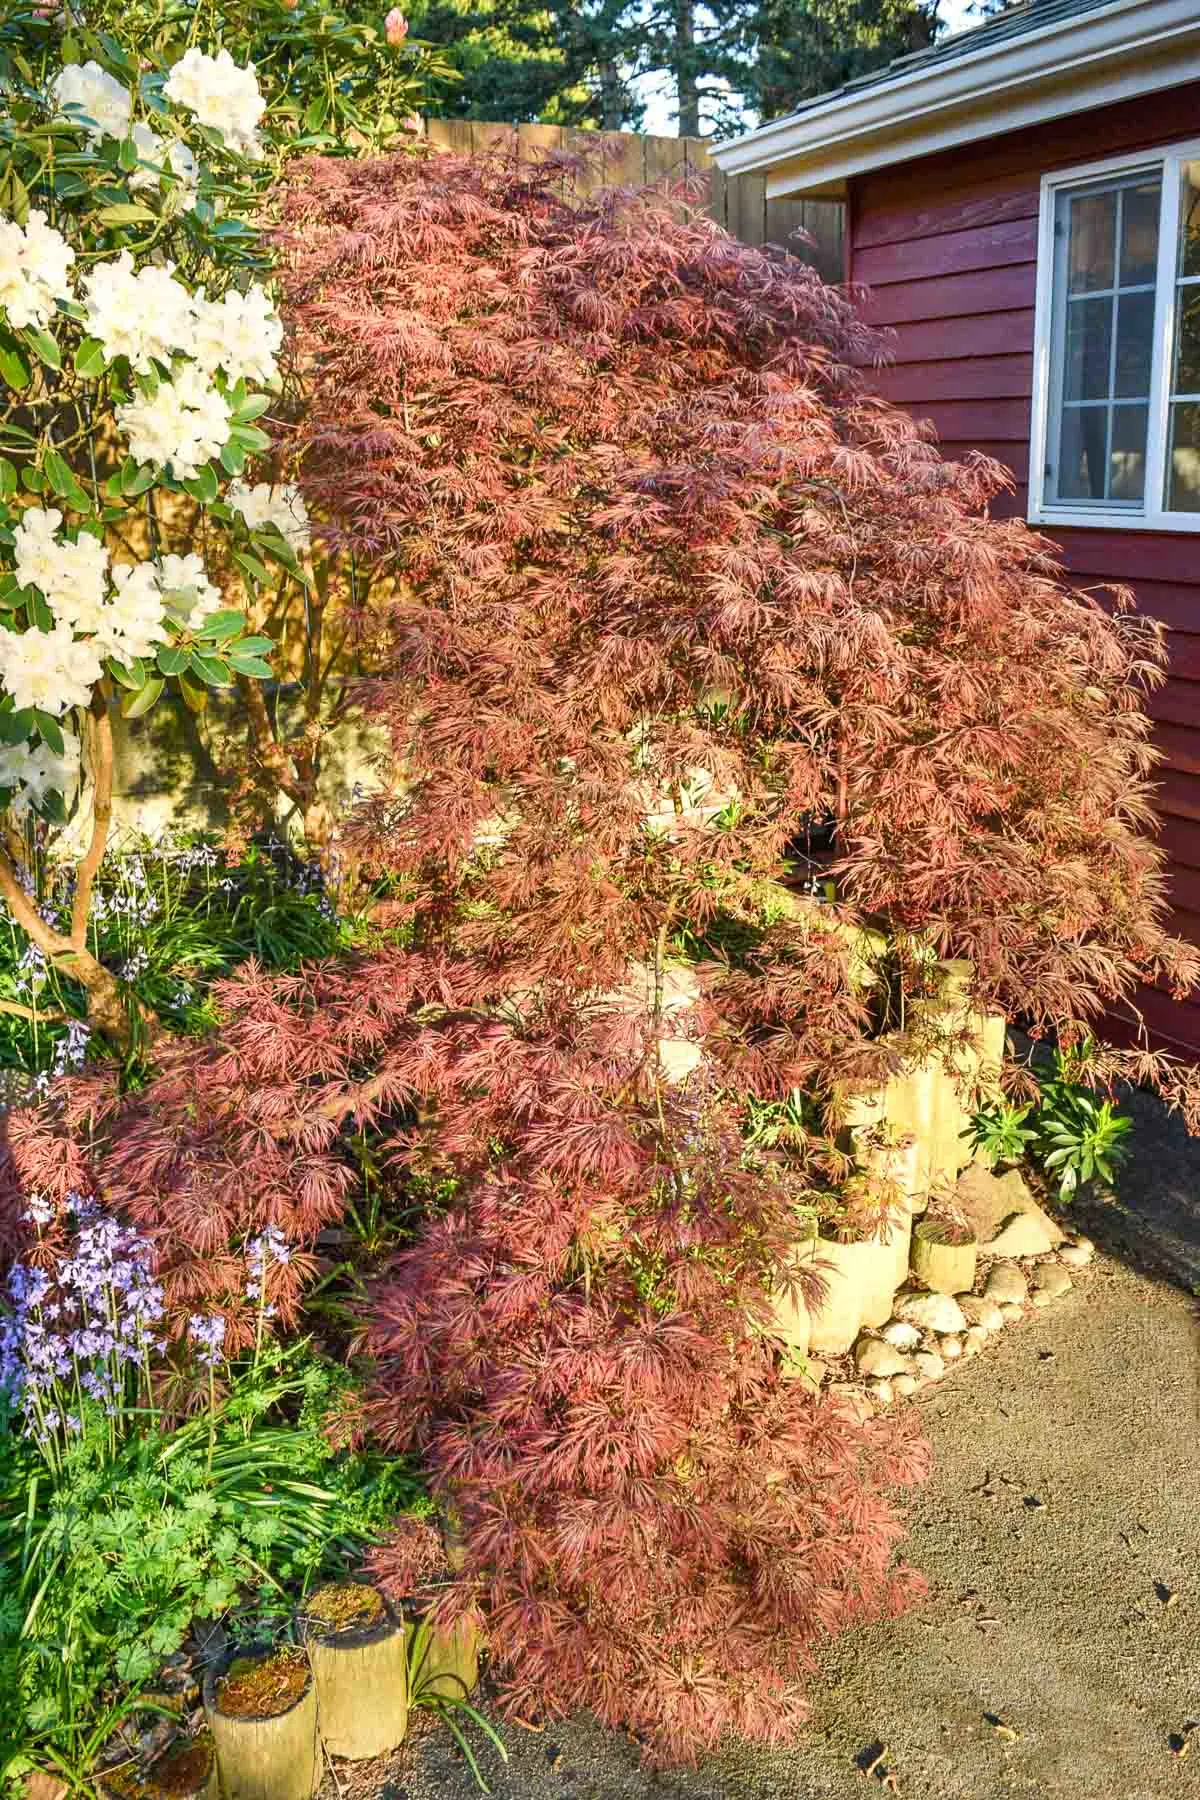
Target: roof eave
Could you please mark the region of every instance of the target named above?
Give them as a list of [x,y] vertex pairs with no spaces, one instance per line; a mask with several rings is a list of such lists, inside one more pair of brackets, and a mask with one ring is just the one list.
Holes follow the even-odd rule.
[[1062,19],[946,61],[902,72],[856,91],[840,94],[711,149],[724,175],[764,174],[769,196],[842,194],[850,178],[888,163],[911,159],[990,135],[1200,77],[1200,23],[1195,0],[1111,0],[1108,5]]

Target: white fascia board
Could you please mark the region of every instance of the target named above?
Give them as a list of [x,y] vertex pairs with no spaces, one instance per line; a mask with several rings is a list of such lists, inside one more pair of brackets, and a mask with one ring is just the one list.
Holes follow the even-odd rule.
[[1061,19],[948,60],[902,72],[859,91],[842,94],[712,148],[713,159],[725,175],[765,174],[768,196],[840,191],[849,176],[1006,131],[1200,77],[1200,11],[1195,0],[1112,0],[1109,5]]

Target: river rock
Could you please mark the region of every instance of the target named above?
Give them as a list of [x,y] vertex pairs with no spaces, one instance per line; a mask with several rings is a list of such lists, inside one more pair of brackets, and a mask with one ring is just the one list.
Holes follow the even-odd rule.
[[1094,1250],[1090,1243],[1067,1243],[1058,1252],[1060,1260],[1063,1264],[1073,1268],[1080,1268],[1085,1267],[1093,1261]]
[[941,1355],[946,1361],[957,1360],[963,1355],[963,1347],[962,1338],[955,1334],[945,1334],[939,1340],[938,1349]]
[[889,1380],[881,1379],[868,1382],[868,1391],[877,1405],[888,1405],[893,1398],[893,1389],[892,1384]]
[[859,1340],[855,1350],[855,1364],[860,1375],[879,1378],[886,1378],[906,1371],[909,1366],[908,1359],[890,1343],[878,1338],[865,1338]]
[[1010,1325],[1018,1322],[1024,1317],[1024,1310],[1022,1305],[1015,1303],[1002,1303],[999,1309],[1005,1325]]
[[997,1301],[986,1296],[978,1296],[971,1293],[957,1296],[962,1311],[970,1326],[982,1328],[986,1332],[998,1331],[1004,1328]]
[[1031,1203],[1033,1198],[1019,1171],[1013,1170],[1003,1176],[998,1176],[980,1162],[971,1162],[960,1176],[954,1194],[955,1207],[967,1220],[980,1244],[985,1243],[995,1235],[1006,1218],[1024,1209],[1026,1199]]
[[899,1350],[910,1351],[920,1346],[922,1333],[916,1325],[899,1319],[893,1319],[883,1329],[881,1334],[887,1343]]
[[912,1357],[913,1371],[925,1381],[936,1381],[941,1379],[945,1372],[945,1363],[940,1353],[929,1351],[919,1351]]
[[[963,1337],[963,1354],[965,1358],[974,1356],[982,1350],[990,1334],[989,1330],[982,1325],[973,1325],[968,1327]],[[1002,1327],[1003,1321],[1000,1317],[997,1309],[998,1326]]]
[[1023,1305],[1028,1293],[1028,1285],[1023,1271],[1013,1263],[999,1264],[990,1271],[985,1287],[984,1297],[1001,1308],[1006,1304]]
[[965,1329],[966,1322],[959,1304],[952,1296],[935,1293],[911,1292],[897,1296],[894,1311],[897,1319],[926,1331],[937,1333],[957,1333]]
[[1072,1283],[1068,1269],[1057,1263],[1039,1264],[1033,1275],[1034,1295],[1035,1302],[1038,1295],[1044,1293],[1051,1299],[1059,1297],[1071,1289]]
[[902,1373],[892,1378],[891,1385],[894,1396],[899,1398],[908,1397],[915,1392],[919,1384],[917,1377],[909,1373]]
[[1014,1185],[1011,1192],[1021,1203],[1013,1208],[991,1237],[980,1243],[981,1254],[997,1257],[1021,1257],[1042,1255],[1057,1248],[1064,1241],[1064,1234],[1059,1226],[1035,1201],[1022,1180],[1019,1189]]

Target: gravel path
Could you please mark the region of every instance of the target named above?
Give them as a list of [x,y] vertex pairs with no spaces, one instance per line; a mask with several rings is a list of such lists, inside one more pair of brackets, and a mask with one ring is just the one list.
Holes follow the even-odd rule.
[[[1121,1207],[1091,1210],[1087,1225],[1105,1252],[1072,1293],[1026,1320],[916,1400],[935,1449],[935,1474],[911,1514],[909,1554],[931,1582],[927,1604],[898,1622],[843,1637],[825,1657],[809,1734],[794,1750],[769,1752],[735,1743],[694,1773],[648,1774],[626,1741],[581,1719],[541,1736],[507,1728],[511,1763],[492,1782],[498,1800],[863,1800],[884,1787],[864,1780],[857,1763],[885,1743],[903,1800],[998,1800],[1029,1795],[1095,1800],[1151,1800],[1200,1795],[1200,1728],[1190,1758],[1173,1753],[1200,1715],[1200,1399],[1196,1304],[1188,1290],[1200,1277],[1200,1148],[1140,1099],[1139,1166],[1127,1179]],[[466,1800],[477,1790],[441,1732],[413,1743],[392,1776],[353,1790],[378,1800]],[[997,1731],[989,1713],[1018,1735]]]

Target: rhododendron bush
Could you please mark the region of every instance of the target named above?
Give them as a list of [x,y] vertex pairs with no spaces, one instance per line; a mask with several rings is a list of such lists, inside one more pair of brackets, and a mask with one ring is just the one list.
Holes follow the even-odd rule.
[[[261,419],[280,400],[282,329],[269,288],[270,258],[262,240],[270,182],[296,147],[393,142],[410,132],[396,110],[412,104],[427,58],[388,45],[384,32],[311,5],[240,8],[219,44],[196,42],[205,14],[141,0],[131,8],[8,8],[0,25],[0,821],[0,895],[33,946],[85,989],[90,1023],[127,1042],[138,1003],[87,945],[88,907],[111,816],[114,709],[136,721],[170,688],[197,712],[211,689],[244,683],[248,694],[271,673],[272,642],[247,623],[261,589],[302,581],[309,521],[294,484],[273,481]],[[82,772],[94,825],[78,869],[70,926],[62,931],[38,911],[26,846],[77,806]]]

